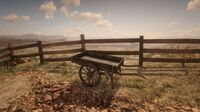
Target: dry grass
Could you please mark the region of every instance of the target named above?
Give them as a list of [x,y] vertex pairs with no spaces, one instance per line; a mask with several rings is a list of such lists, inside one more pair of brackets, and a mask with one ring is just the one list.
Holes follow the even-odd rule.
[[[154,67],[152,68],[144,68],[141,72],[145,74],[146,80],[136,76],[121,76],[116,74],[114,77],[115,79],[115,88],[111,93],[110,82],[108,76],[103,76],[103,79],[101,83],[97,88],[105,89],[107,95],[112,94],[115,101],[112,105],[120,106],[133,104],[139,102],[149,102],[155,104],[162,105],[175,105],[179,104],[184,105],[189,105],[193,107],[200,107],[200,86],[199,88],[200,82],[200,69],[198,68],[194,70],[192,69],[180,69],[183,71],[179,71],[179,68],[175,69],[161,68],[164,67],[172,67],[176,66],[181,67],[181,64],[170,64],[154,63],[156,64],[149,63],[145,63],[145,67]],[[41,66],[35,57],[33,62],[27,63],[14,67],[10,67],[0,66],[0,77],[16,75],[17,72],[25,72],[29,71],[36,72],[40,72],[40,71],[44,72],[50,76],[56,76],[55,80],[60,81],[67,81],[71,83],[76,84],[81,86],[82,85],[80,81],[78,76],[78,72],[79,66],[75,64],[68,62],[50,63],[46,63]],[[125,56],[126,64],[137,64],[137,58],[128,56]],[[139,68],[124,68],[123,71],[126,72],[137,72]],[[189,64],[185,66],[196,66],[194,67],[200,66],[197,64],[189,65]],[[2,85],[7,86],[0,81],[0,89],[2,89]],[[153,54],[147,56],[150,57],[158,57]],[[135,61],[131,60],[135,58]],[[159,68],[153,68],[157,66]],[[64,55],[59,55],[62,56]]]

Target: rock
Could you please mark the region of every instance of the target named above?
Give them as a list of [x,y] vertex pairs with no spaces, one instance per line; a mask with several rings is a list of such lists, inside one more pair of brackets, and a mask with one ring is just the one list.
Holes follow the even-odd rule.
[[138,111],[137,109],[137,112],[147,112],[143,109],[141,107]]
[[199,112],[199,109],[197,108],[192,108],[192,112]]
[[149,104],[151,105],[148,105],[150,111],[154,112],[156,110],[155,105]]
[[174,110],[174,108],[170,106],[166,106],[165,109],[168,110]]
[[49,95],[47,93],[44,97],[44,101],[51,101],[52,99],[53,98]]
[[106,109],[102,110],[99,112],[108,112],[108,110]]
[[38,109],[36,110],[32,110],[32,112],[43,112],[43,110],[42,109]]
[[182,106],[182,110],[183,109],[186,111],[190,111],[191,109],[191,107],[189,106]]

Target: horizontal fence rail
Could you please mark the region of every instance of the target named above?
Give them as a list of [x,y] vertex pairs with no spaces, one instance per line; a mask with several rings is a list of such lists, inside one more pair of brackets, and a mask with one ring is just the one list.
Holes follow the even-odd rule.
[[200,53],[200,49],[143,49],[143,52],[146,53],[176,53],[187,54],[191,54]]
[[199,44],[200,43],[200,39],[146,39],[145,38],[144,43],[150,43],[148,44],[154,43],[154,44],[169,43],[177,43],[182,44],[180,43],[185,44]]
[[43,48],[48,47],[54,47],[58,46],[69,45],[80,44],[82,42],[80,41],[66,41],[64,42],[60,42],[52,43],[48,43],[42,44],[42,47],[45,47]]
[[64,50],[50,51],[43,51],[43,54],[46,55],[56,54],[60,54],[73,53],[81,52],[83,50],[81,49],[73,49],[69,50]]
[[166,62],[164,63],[168,62],[166,63],[170,62],[171,64],[171,62],[178,63],[200,63],[200,59],[185,59],[171,58],[166,59],[164,58],[143,58],[143,61],[146,62]]
[[9,48],[12,50],[16,50],[25,49],[35,47],[39,46],[38,45],[38,43],[34,43],[34,44],[25,45],[13,47]]
[[[80,40],[74,41],[55,42],[51,43],[41,43],[43,42],[39,41],[36,43],[25,45],[17,46],[13,46],[9,44],[7,48],[0,49],[0,60],[2,60],[6,58],[9,58],[11,62],[12,61],[16,59],[21,58],[39,57],[40,63],[42,64],[45,62],[51,62],[70,61],[72,57],[56,58],[49,58],[45,57],[46,55],[67,54],[77,53],[85,51],[95,52],[100,53],[112,55],[138,55],[139,59],[138,60],[138,65],[136,66],[143,67],[143,62],[147,62],[178,63],[200,63],[200,57],[194,58],[190,59],[176,58],[168,58],[170,57],[164,58],[157,58],[145,57],[145,53],[154,53],[162,54],[160,53],[169,54],[199,54],[199,56],[200,56],[200,48],[190,49],[171,49],[145,48],[144,47],[145,44],[200,44],[200,39],[144,39],[143,35],[138,38],[129,38],[113,39],[85,39],[85,35],[80,35]],[[104,43],[137,43],[139,47],[140,48],[136,51],[130,49],[129,51],[122,50],[117,51],[101,50],[87,50],[87,44],[101,44]],[[34,48],[34,47],[38,49],[38,52],[29,54],[18,55],[14,52],[17,50],[21,50],[29,48]],[[54,50],[49,49],[50,47],[65,46],[67,47],[73,45],[80,45],[80,48],[69,49],[69,48],[61,50]],[[49,50],[44,50],[47,48]]]
[[64,61],[70,61],[72,59],[69,57],[65,58],[46,58],[43,60],[47,62],[51,62]]
[[105,51],[91,50],[87,50],[87,51],[100,53],[112,55],[139,55],[139,52],[137,51]]
[[18,55],[15,55],[14,58],[26,58],[39,56],[39,53],[33,53],[31,54]]
[[87,39],[83,42],[92,44],[101,43],[135,43],[133,42],[137,43],[135,42],[140,42],[139,38],[133,38],[135,39],[130,38],[127,38],[123,39]]
[[0,53],[3,53],[8,51],[8,48],[4,48],[0,50]]

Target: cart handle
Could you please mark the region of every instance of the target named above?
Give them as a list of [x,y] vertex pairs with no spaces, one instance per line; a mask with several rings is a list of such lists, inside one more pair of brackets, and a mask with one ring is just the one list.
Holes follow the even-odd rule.
[[146,77],[140,74],[136,73],[127,73],[117,72],[117,74],[122,75],[133,75],[142,77],[144,79],[148,79]]

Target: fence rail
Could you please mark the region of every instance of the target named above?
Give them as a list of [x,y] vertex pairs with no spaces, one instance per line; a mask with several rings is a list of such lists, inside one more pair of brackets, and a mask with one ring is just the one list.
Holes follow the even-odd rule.
[[[156,48],[152,49],[148,48],[144,48],[145,43],[146,44],[200,44],[200,39],[144,39],[143,35],[138,38],[133,38],[113,39],[85,39],[85,37],[83,34],[80,36],[80,40],[74,41],[57,42],[51,43],[41,43],[43,42],[39,41],[36,43],[26,45],[16,46],[15,47],[9,44],[10,45],[6,48],[0,50],[0,60],[5,59],[3,58],[8,58],[11,60],[18,58],[39,57],[41,65],[45,62],[69,61],[70,61],[72,57],[56,58],[43,58],[47,55],[60,54],[65,54],[76,53],[85,51],[89,51],[107,54],[114,55],[138,55],[139,58],[138,62],[139,60],[138,66],[143,67],[143,63],[146,62],[154,62],[175,63],[200,63],[200,57],[196,59],[191,59],[171,58],[153,58],[145,57],[144,53],[158,53],[158,54],[162,53],[183,54],[199,54],[199,57],[200,55],[200,48],[198,49],[160,49]],[[139,49],[138,51],[133,51],[135,50],[129,51],[118,51],[98,50],[87,50],[86,45],[87,44],[101,44],[104,43],[138,43]],[[45,47],[46,48],[61,46],[69,46],[71,45],[80,45],[80,48],[64,50],[53,50],[45,51]],[[29,48],[37,48],[38,52],[36,53],[19,55],[15,54],[15,51],[18,50],[26,49]]]

